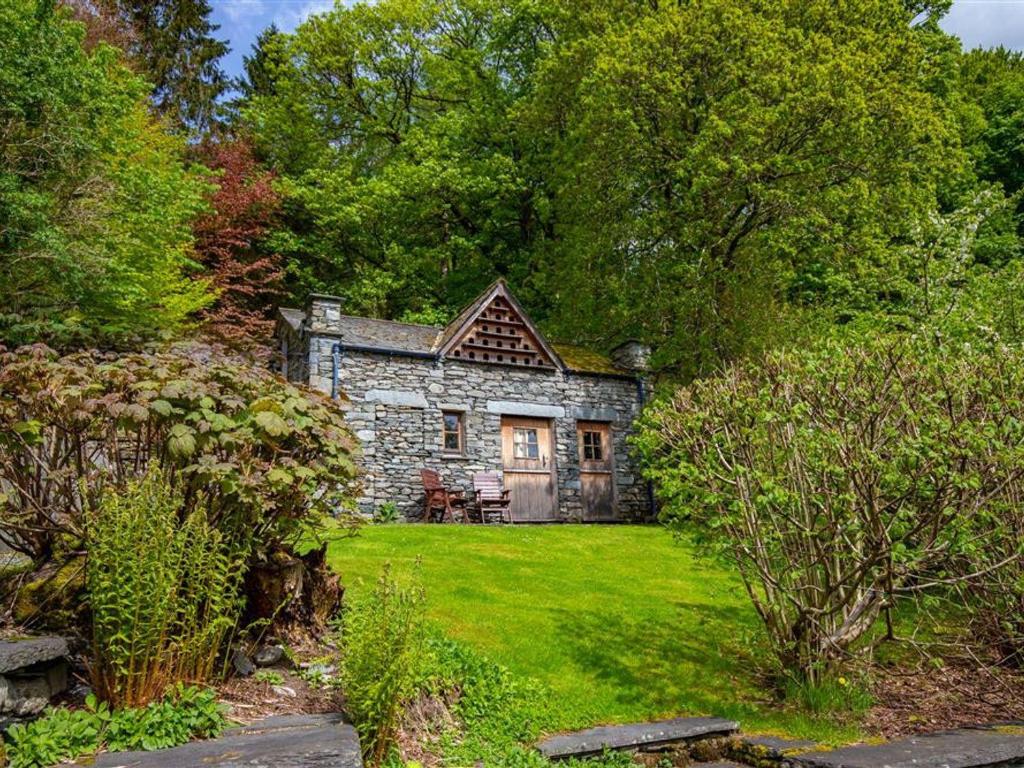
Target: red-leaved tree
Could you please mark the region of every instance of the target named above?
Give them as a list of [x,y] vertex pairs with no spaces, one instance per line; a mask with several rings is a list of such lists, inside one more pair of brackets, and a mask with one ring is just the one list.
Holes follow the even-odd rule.
[[220,293],[218,300],[203,314],[208,333],[223,342],[251,349],[266,345],[273,330],[272,310],[280,298],[283,273],[279,256],[260,246],[279,211],[281,199],[272,186],[273,174],[260,166],[248,141],[236,138],[219,140],[208,139],[196,148],[199,162],[218,172],[216,188],[211,197],[211,212],[197,220],[194,226],[197,256],[207,269],[205,276],[211,279]]

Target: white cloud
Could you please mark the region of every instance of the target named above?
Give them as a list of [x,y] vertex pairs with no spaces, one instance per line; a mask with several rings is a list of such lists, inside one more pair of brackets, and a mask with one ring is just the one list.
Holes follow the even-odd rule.
[[311,15],[328,11],[334,7],[333,0],[302,0],[292,5],[282,1],[277,8],[272,18],[279,28],[285,31],[291,31]]
[[1024,3],[1019,0],[955,0],[951,12],[941,21],[944,29],[959,36],[965,48],[1002,46],[1015,49],[1024,49]]

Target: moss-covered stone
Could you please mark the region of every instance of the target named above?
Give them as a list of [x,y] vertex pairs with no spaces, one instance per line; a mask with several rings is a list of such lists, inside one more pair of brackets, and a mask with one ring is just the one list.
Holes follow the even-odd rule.
[[74,557],[62,563],[50,563],[28,576],[18,589],[13,608],[13,617],[18,624],[51,630],[72,630],[80,628],[86,607],[82,597],[85,587],[85,557]]

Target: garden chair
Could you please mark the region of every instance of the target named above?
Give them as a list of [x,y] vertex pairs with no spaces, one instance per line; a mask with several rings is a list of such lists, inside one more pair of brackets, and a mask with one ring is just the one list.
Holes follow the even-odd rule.
[[505,522],[506,515],[509,523],[513,523],[510,502],[510,490],[504,489],[501,477],[498,473],[492,472],[476,473],[472,476],[476,500],[476,505],[479,512],[481,522],[486,523],[490,520],[496,518],[498,522]]
[[462,491],[447,488],[444,484],[439,473],[435,470],[421,469],[420,473],[425,495],[423,522],[431,522],[436,512],[437,522],[455,522],[455,511],[459,511],[461,522],[468,522],[468,516],[466,508],[466,500]]

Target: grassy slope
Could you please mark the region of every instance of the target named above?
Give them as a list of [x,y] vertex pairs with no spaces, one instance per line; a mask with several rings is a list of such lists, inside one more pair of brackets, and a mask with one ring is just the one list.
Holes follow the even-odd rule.
[[516,672],[543,680],[557,697],[565,728],[678,714],[713,714],[740,719],[746,731],[771,731],[835,742],[853,738],[855,732],[779,709],[757,685],[749,658],[749,638],[756,636],[757,620],[735,574],[695,557],[693,551],[658,527],[609,526],[487,527],[396,525],[366,527],[357,538],[333,542],[329,557],[349,588],[357,592],[374,579],[384,562],[391,561],[397,573],[408,573],[420,557],[430,613],[452,637],[470,644]]

